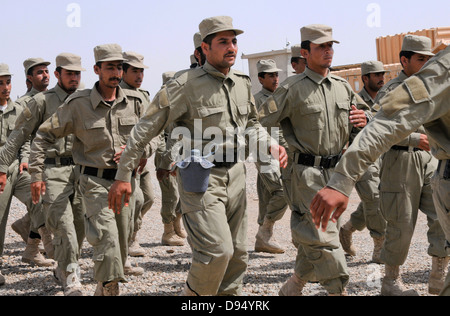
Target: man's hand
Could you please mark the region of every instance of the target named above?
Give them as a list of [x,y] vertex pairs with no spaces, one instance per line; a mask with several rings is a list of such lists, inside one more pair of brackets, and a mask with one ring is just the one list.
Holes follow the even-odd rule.
[[140,174],[142,174],[142,171],[143,173],[145,166],[146,168],[147,162],[149,160],[145,159],[141,159],[137,169],[137,173]]
[[276,159],[278,159],[280,163],[280,167],[284,169],[287,167],[288,163],[288,155],[285,148],[283,146],[277,145],[272,145],[270,148],[270,152],[272,156]]
[[326,232],[330,218],[335,224],[340,217],[346,210],[349,202],[349,198],[341,193],[331,188],[327,187],[319,192],[315,197],[312,202],[310,208],[312,215],[312,217],[317,229],[320,229],[322,226],[322,231]]
[[4,173],[0,173],[0,194],[3,194],[5,188],[7,183],[7,175]]
[[131,198],[132,190],[131,183],[127,182],[119,181],[115,181],[110,190],[108,197],[109,207],[114,213],[120,215],[122,208],[122,200],[124,200],[124,205],[129,207],[130,196]]
[[362,110],[358,110],[353,104],[352,106],[352,110],[350,113],[350,123],[351,123],[357,128],[364,128],[367,124],[367,118],[365,112]]
[[19,167],[19,170],[20,174],[23,174],[24,171],[28,171],[29,167],[28,163],[21,163]]
[[37,205],[40,201],[40,199],[41,195],[45,195],[46,191],[46,186],[45,182],[41,182],[43,181],[39,182],[36,182],[31,184],[31,192],[32,200],[33,204]]
[[124,145],[120,147],[122,150],[114,155],[113,159],[116,164],[119,164],[121,156],[124,151],[126,147],[126,145]]
[[420,138],[420,142],[418,148],[428,152],[431,151],[430,145],[429,142],[427,135],[423,134],[421,134]]
[[161,182],[165,179],[170,177],[171,171],[169,170],[167,170],[159,168],[156,171],[157,180],[160,182]]

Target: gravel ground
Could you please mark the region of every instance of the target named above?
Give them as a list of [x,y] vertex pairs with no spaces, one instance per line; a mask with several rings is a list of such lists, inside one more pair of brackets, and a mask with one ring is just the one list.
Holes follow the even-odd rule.
[[[144,221],[143,229],[138,234],[141,245],[146,250],[146,257],[133,259],[132,263],[145,269],[145,274],[140,277],[129,277],[129,283],[121,285],[121,296],[174,296],[180,292],[186,279],[191,259],[190,246],[178,247],[163,247],[160,242],[163,228],[159,211],[161,204],[159,187],[155,181],[156,202]],[[292,274],[296,256],[296,250],[292,244],[290,230],[290,210],[275,227],[277,240],[287,251],[282,255],[261,254],[253,252],[257,228],[258,202],[256,190],[256,170],[251,163],[248,167],[248,203],[249,221],[248,246],[250,257],[248,272],[244,280],[243,296],[277,296],[280,288]],[[0,296],[64,296],[61,288],[54,282],[52,269],[32,267],[21,262],[21,255],[25,246],[20,237],[11,230],[10,225],[25,213],[23,206],[14,200],[9,220],[5,243],[5,249],[2,259],[2,272],[8,283],[0,288]],[[380,292],[381,278],[384,274],[384,267],[371,263],[373,243],[367,230],[354,235],[354,241],[359,251],[357,257],[347,258],[350,275],[350,282],[347,289],[349,296],[378,296]],[[422,296],[427,296],[427,282],[431,265],[431,259],[427,254],[426,219],[422,214],[419,219],[407,262],[403,268],[403,280],[408,287],[416,289]],[[82,251],[81,265],[82,269],[82,279],[85,295],[93,295],[96,285],[92,277],[91,247],[86,241]],[[323,296],[327,294],[319,284],[308,284],[303,293],[309,296]],[[347,221],[351,212],[355,210],[359,201],[357,195],[353,195],[349,209],[343,216],[343,224]]]

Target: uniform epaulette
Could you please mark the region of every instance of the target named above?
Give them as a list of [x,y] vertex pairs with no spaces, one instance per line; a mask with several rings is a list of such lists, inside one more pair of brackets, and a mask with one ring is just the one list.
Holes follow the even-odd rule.
[[194,68],[196,69],[191,69],[182,73],[177,77],[172,80],[176,82],[180,85],[183,85],[190,81],[205,75],[208,73],[203,69],[201,68]]
[[131,97],[139,99],[142,102],[144,102],[142,93],[139,91],[134,90],[130,89],[123,89],[122,87],[122,89],[124,93],[127,97]]
[[330,75],[333,79],[347,83],[348,83],[348,81],[341,77],[333,74],[330,74]]
[[69,96],[68,97],[66,100],[66,102],[68,102],[72,100],[84,97],[86,97],[90,96],[91,92],[91,89],[86,89],[84,90],[78,90]]
[[250,77],[246,74],[244,73],[233,69],[233,72],[235,75],[245,77],[250,79]]
[[280,87],[287,89],[291,86],[296,84],[296,83],[301,81],[308,77],[303,73],[301,74],[295,75],[287,78],[285,81],[280,84]]

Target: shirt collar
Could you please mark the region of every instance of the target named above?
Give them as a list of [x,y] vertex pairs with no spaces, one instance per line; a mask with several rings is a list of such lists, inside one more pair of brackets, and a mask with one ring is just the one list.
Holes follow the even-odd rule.
[[[102,103],[107,106],[111,106],[103,100],[103,98],[99,92],[97,88],[98,84],[98,81],[94,86],[91,92],[90,97],[91,103],[92,105],[94,110]],[[113,106],[122,102],[123,101],[127,102],[127,99],[121,87],[119,86],[118,85],[116,92],[116,99],[113,104]]]
[[59,84],[57,84],[54,89],[58,97],[61,102],[64,102],[69,95],[69,94],[60,87]]
[[227,80],[231,80],[231,81],[233,85],[235,84],[234,73],[233,69],[230,69],[228,75],[224,75],[223,73],[219,71],[210,64],[207,62],[206,61],[204,67],[203,65],[203,70],[204,70],[209,74],[219,80],[223,81]]
[[330,81],[331,73],[331,71],[329,71],[326,77],[324,77],[321,75],[313,71],[307,67],[306,68],[304,74],[313,81],[319,85],[323,83],[326,80]]

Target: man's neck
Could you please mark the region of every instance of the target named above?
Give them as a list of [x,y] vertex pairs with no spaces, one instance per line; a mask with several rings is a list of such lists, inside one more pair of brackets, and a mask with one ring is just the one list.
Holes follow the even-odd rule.
[[97,87],[98,91],[102,97],[105,101],[113,101],[116,99],[117,89],[118,88],[114,88],[108,87],[99,82],[99,84]]
[[378,93],[378,92],[371,90],[370,88],[364,87],[364,88],[369,95],[373,100],[375,100]]

